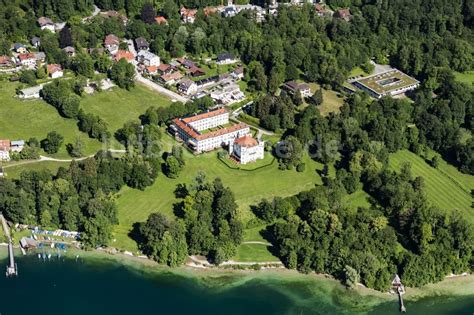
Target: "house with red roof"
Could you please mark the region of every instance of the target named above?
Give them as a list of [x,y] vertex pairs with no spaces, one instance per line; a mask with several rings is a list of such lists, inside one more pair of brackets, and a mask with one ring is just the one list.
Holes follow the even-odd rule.
[[57,64],[48,64],[47,67],[47,71],[49,76],[54,79],[58,78],[63,77],[63,71],[61,65]]
[[128,63],[129,62],[133,61],[135,57],[134,56],[132,52],[123,50],[118,50],[114,57],[114,60],[117,62],[121,60],[122,59],[126,59]]
[[167,25],[168,23],[167,19],[163,16],[156,16],[155,18],[155,22],[160,25]]
[[106,36],[104,40],[104,46],[109,53],[113,55],[117,53],[119,48],[120,42],[120,40],[116,35],[110,34]]
[[11,150],[10,144],[10,140],[0,140],[0,160],[5,161],[9,161],[10,159],[10,148]]
[[196,9],[188,9],[184,7],[183,6],[180,10],[180,15],[183,23],[194,23],[196,17],[197,11]]
[[240,164],[245,164],[259,160],[264,158],[264,142],[253,138],[251,134],[247,134],[234,140],[233,143],[229,147],[229,154],[237,160],[238,160]]
[[31,69],[36,67],[36,57],[34,53],[27,53],[23,54],[20,54],[18,55],[18,59],[21,65],[24,67]]

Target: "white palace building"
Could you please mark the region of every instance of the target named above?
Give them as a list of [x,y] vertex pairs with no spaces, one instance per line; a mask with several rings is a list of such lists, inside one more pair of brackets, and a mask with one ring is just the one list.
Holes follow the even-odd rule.
[[210,151],[223,146],[228,146],[231,154],[237,152],[244,152],[244,156],[237,156],[242,164],[254,160],[252,156],[247,157],[246,152],[251,153],[250,150],[236,148],[236,143],[243,141],[238,139],[247,139],[245,143],[252,141],[262,147],[262,156],[263,154],[263,142],[257,142],[250,134],[250,127],[244,123],[240,123],[232,125],[229,122],[229,112],[224,108],[220,108],[215,110],[185,118],[175,118],[169,128],[176,138],[181,140],[191,149],[196,153],[200,153]]

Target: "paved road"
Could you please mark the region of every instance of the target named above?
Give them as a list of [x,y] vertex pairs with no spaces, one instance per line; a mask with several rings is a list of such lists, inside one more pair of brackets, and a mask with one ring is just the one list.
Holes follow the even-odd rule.
[[[135,77],[136,81],[141,83],[149,88],[154,90],[161,94],[163,94],[167,96],[173,100],[179,101],[185,103],[189,101],[189,99],[185,97],[167,89],[163,87],[144,77],[138,72],[137,67],[137,63],[135,60],[131,63],[135,66],[136,75]],[[129,46],[129,51],[133,53],[135,57],[136,55],[137,57],[137,51],[136,51],[132,40],[127,40],[128,48]]]
[[85,17],[82,19],[83,24],[84,23],[87,21],[100,13],[100,9],[95,5],[94,6],[93,5],[94,9],[94,10],[91,16]]

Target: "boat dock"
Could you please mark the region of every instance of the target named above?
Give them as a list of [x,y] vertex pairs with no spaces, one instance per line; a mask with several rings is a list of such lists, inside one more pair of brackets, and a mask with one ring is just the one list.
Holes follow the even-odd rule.
[[8,240],[8,241],[9,263],[6,268],[6,275],[7,277],[16,276],[18,275],[18,270],[17,265],[14,260],[13,243],[10,235],[9,228],[5,219],[3,215],[1,213],[0,215],[0,220],[2,221],[2,225],[4,233]]
[[399,301],[400,312],[404,313],[406,312],[406,308],[404,304],[402,295],[405,294],[405,289],[403,284],[402,284],[400,279],[398,275],[395,275],[395,276],[392,282],[392,287],[398,295]]

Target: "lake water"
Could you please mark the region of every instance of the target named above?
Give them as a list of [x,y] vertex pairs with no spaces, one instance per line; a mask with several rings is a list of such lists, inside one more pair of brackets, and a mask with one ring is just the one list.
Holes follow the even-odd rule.
[[[338,285],[319,280],[300,280],[305,277],[289,278],[274,276],[276,274],[241,276],[237,275],[217,276],[213,275],[193,277],[191,272],[181,275],[165,271],[151,272],[149,267],[127,267],[109,259],[66,259],[46,261],[39,260],[35,255],[18,258],[19,277],[7,279],[2,275],[7,260],[0,260],[0,315],[45,314],[79,314],[83,315],[108,314],[184,314],[188,315],[209,314],[243,314],[247,315],[286,314],[399,314],[396,300],[379,304],[374,303],[375,298],[361,297],[354,293],[349,293]],[[419,314],[440,315],[445,314],[472,315],[474,311],[474,297],[438,297],[424,299],[414,302],[407,301],[408,314]]]

